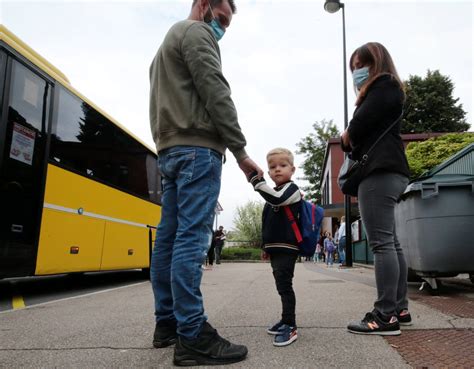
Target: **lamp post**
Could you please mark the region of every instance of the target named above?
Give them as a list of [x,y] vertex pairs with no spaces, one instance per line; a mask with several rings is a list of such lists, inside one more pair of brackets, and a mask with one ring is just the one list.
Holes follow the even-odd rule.
[[[344,2],[343,4],[338,0],[326,0],[324,4],[324,9],[330,13],[334,13],[342,9],[343,42],[343,74],[344,96],[344,129],[347,129],[348,125],[348,114],[347,91],[346,52],[345,22]],[[350,215],[351,213],[351,199],[349,195],[344,195],[344,202],[345,223],[346,245],[346,266],[352,267],[352,240]]]

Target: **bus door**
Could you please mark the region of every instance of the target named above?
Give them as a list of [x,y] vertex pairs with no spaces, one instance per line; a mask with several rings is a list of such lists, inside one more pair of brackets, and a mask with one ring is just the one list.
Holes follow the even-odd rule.
[[4,79],[0,84],[3,88],[0,94],[1,99],[0,122],[0,277],[7,277],[31,275],[34,273],[44,189],[44,179],[46,168],[46,149],[48,125],[49,105],[52,85],[39,75],[12,57],[7,57],[3,53],[0,66],[3,70],[0,74]]

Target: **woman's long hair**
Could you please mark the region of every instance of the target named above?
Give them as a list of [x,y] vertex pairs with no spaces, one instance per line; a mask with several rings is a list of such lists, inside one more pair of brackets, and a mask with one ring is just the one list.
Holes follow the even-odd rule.
[[362,101],[365,97],[370,86],[376,79],[382,75],[390,75],[392,79],[396,81],[403,92],[404,92],[404,86],[397,72],[391,56],[386,48],[381,44],[377,42],[369,42],[356,49],[351,56],[349,66],[352,73],[354,69],[353,60],[357,54],[360,62],[361,63],[369,68],[369,77],[367,81],[360,90],[356,102],[356,106],[359,106]]

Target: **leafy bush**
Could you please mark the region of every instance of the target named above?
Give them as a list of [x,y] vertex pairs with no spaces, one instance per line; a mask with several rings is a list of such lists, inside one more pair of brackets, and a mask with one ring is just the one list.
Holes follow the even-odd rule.
[[221,259],[226,260],[260,260],[261,254],[261,249],[252,247],[231,247],[223,249],[221,255]]
[[453,133],[434,138],[421,142],[411,142],[406,149],[406,153],[411,173],[412,178],[416,178],[420,176],[425,172],[430,170],[438,165],[470,144],[474,142],[474,133]]
[[259,247],[262,243],[262,215],[264,203],[256,201],[248,201],[245,205],[237,207],[234,217],[234,224],[235,230],[233,233],[233,238],[240,240],[247,240],[255,247]]

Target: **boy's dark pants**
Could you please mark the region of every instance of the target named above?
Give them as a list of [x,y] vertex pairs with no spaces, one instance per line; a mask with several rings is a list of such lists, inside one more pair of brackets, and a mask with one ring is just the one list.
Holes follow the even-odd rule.
[[291,326],[296,326],[295,317],[295,311],[296,299],[292,284],[292,280],[294,275],[295,264],[297,259],[298,254],[292,254],[274,251],[270,255],[271,266],[273,271],[273,275],[275,279],[277,291],[281,297],[282,305],[282,322]]

